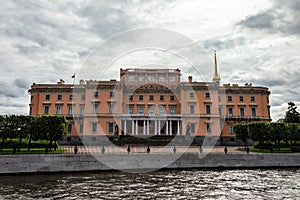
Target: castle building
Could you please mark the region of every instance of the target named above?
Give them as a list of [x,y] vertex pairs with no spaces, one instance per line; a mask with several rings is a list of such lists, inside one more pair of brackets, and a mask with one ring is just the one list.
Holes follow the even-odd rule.
[[181,81],[181,69],[120,69],[120,80],[100,81],[92,80],[86,81],[80,80],[79,84],[65,84],[62,79],[56,84],[33,84],[29,90],[31,96],[30,109],[30,116],[49,114],[66,116],[69,122],[67,141],[78,140],[78,136],[88,140],[95,141],[104,136],[113,136],[116,132],[121,135],[143,135],[148,136],[157,135],[164,136],[189,135],[202,137],[221,138],[226,142],[234,142],[234,124],[261,121],[271,122],[269,100],[270,91],[266,87],[247,85],[240,86],[236,84],[228,84],[220,85],[220,76],[218,72],[217,62],[215,53],[215,70],[212,82],[203,82],[193,81],[193,77],[189,76],[187,81]]

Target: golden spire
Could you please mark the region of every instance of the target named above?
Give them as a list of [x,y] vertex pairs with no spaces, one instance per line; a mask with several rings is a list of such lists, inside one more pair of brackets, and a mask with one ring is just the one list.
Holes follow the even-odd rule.
[[217,61],[216,54],[216,50],[214,50],[214,57],[215,67],[215,71],[213,77],[213,81],[215,81],[219,83],[220,81],[220,76],[218,72]]

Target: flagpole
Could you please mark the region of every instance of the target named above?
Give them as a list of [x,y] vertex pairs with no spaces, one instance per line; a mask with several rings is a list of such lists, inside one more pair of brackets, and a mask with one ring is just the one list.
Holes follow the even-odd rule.
[[76,75],[75,77],[75,71],[73,77],[72,75],[73,81],[73,88],[75,84]]

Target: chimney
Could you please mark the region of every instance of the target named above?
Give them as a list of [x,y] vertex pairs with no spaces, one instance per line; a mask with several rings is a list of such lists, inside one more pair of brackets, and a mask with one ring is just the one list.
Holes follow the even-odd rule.
[[80,85],[84,85],[85,83],[85,82],[82,78],[79,82]]
[[191,83],[192,83],[192,76],[188,76],[188,82]]

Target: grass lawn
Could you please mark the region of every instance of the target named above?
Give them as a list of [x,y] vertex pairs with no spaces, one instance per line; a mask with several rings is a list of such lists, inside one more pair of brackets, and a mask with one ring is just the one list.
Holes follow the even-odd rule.
[[[274,148],[273,151],[273,153],[292,153],[292,152],[291,148],[280,148],[280,150],[278,150]],[[250,147],[250,152],[254,152],[267,153],[271,153],[270,149],[261,149],[252,147],[251,149]],[[245,151],[245,149],[243,148],[239,148],[236,150],[241,151]]]
[[[29,152],[28,149],[29,148],[21,148],[19,153],[19,149],[17,149],[16,148],[15,153],[13,152],[15,151],[11,148],[5,148],[1,150],[0,151],[0,155],[10,154],[46,154],[46,152],[45,148],[31,148]],[[57,148],[56,151],[52,148],[51,152],[48,148],[48,154],[62,154],[64,151],[65,150],[61,148]]]

